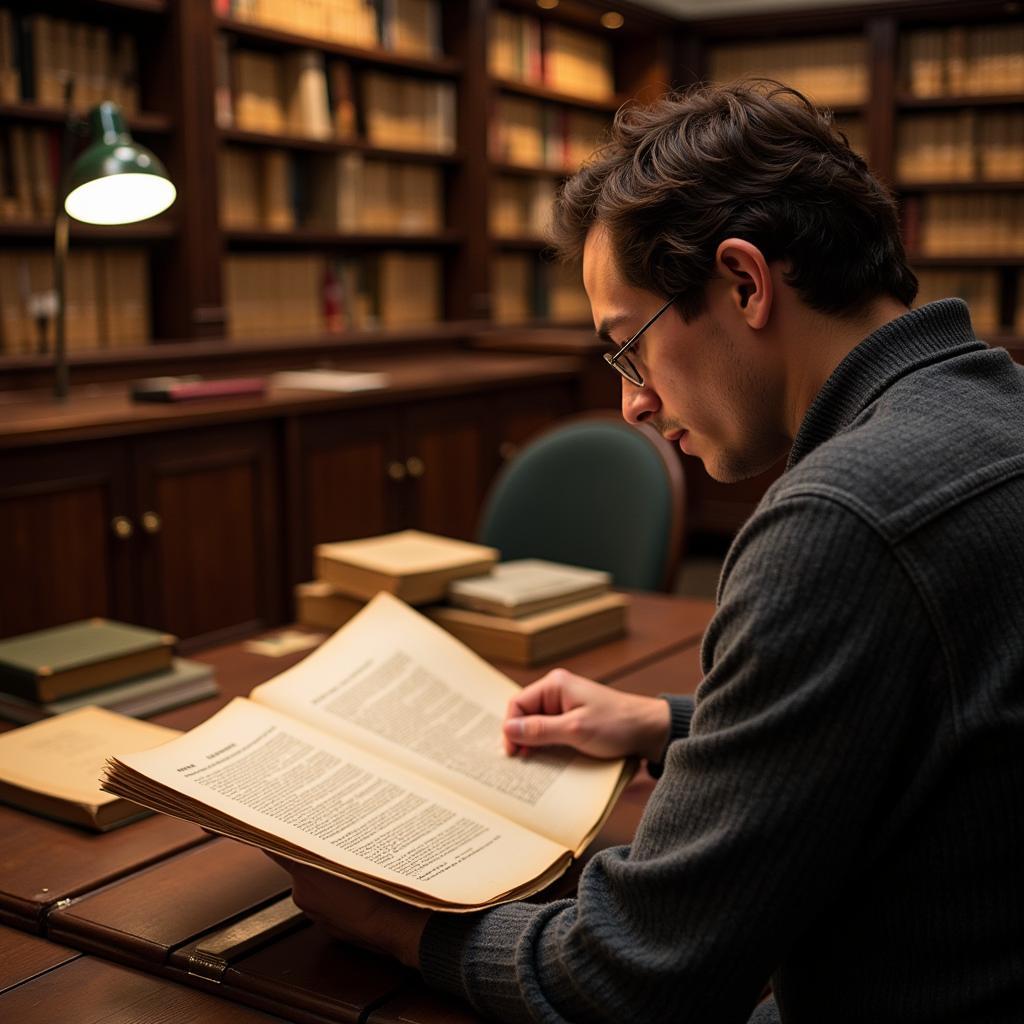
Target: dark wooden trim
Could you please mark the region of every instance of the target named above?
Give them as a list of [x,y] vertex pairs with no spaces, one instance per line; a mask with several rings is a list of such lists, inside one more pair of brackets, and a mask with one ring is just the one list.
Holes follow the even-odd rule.
[[954,256],[927,256],[908,252],[908,261],[912,267],[928,268],[933,267],[996,267],[1005,266],[1016,267],[1024,267],[1024,253],[1016,255],[976,255]]
[[424,234],[359,234],[320,230],[313,228],[296,228],[286,231],[276,231],[241,229],[228,229],[223,232],[225,242],[232,247],[243,246],[247,248],[364,248],[368,247],[421,248],[440,248],[458,245],[464,240],[462,234],[454,231]]
[[461,63],[454,58],[444,57],[436,60],[406,56],[381,49],[367,49],[314,37],[309,37],[234,19],[221,17],[216,20],[217,27],[247,42],[268,44],[277,48],[296,47],[311,49],[345,58],[354,63],[370,65],[433,76],[451,78],[461,76],[463,69]]
[[592,99],[550,89],[546,87],[507,79],[491,78],[495,88],[502,92],[511,93],[561,105],[576,107],[599,113],[614,113],[630,96],[617,96],[604,100]]
[[951,193],[994,192],[1009,192],[1024,191],[1024,181],[1018,180],[1006,181],[972,180],[957,182],[953,181],[939,182],[896,182],[893,187],[901,193],[928,193],[932,192]]
[[538,166],[530,166],[494,161],[489,162],[490,170],[494,173],[530,177],[535,176],[564,178],[572,172],[563,169]]
[[[93,241],[132,243],[163,240],[173,238],[179,229],[175,219],[170,217],[152,221],[110,226],[94,225],[71,221],[71,239],[85,243]],[[41,241],[52,245],[54,230],[52,223],[28,222],[0,222],[0,243],[8,243]]]
[[893,102],[896,86],[898,34],[896,22],[892,17],[880,16],[869,20],[866,27],[866,44],[869,67],[868,102],[866,113],[868,158],[873,170],[885,181],[892,181],[895,163],[895,132]]
[[220,130],[220,136],[223,142],[242,145],[265,146],[317,152],[338,153],[354,151],[359,152],[370,158],[388,159],[411,163],[457,164],[464,158],[460,152],[443,153],[420,150],[406,150],[373,146],[360,139],[318,139],[295,136],[253,132],[234,128],[228,128]]
[[937,110],[982,107],[1024,107],[1024,94],[986,94],[934,97],[916,97],[902,92],[895,99],[895,105],[902,110]]
[[[30,101],[0,103],[0,118],[40,123],[63,124],[67,116],[65,111],[59,108],[46,106]],[[125,117],[130,131],[151,134],[167,134],[172,130],[171,119],[162,114],[151,112],[143,112]]]

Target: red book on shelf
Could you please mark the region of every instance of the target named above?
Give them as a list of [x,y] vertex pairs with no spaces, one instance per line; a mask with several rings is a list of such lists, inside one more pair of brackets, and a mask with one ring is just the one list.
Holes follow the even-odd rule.
[[205,379],[194,376],[177,377],[158,377],[137,381],[132,387],[132,398],[137,401],[170,402],[261,394],[266,391],[266,380],[260,377],[242,377],[219,379]]

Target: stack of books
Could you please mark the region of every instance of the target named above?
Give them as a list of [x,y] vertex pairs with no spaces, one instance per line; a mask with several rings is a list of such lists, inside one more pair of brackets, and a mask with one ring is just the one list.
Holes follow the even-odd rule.
[[453,582],[448,588],[448,604],[428,609],[426,614],[483,657],[531,666],[597,645],[627,632],[628,597],[610,591],[611,577],[606,572],[532,559],[524,559],[498,564],[489,574]]
[[218,694],[211,666],[174,657],[175,637],[155,630],[96,618],[38,631],[0,641],[0,717],[23,725],[94,704],[133,717],[144,717]]
[[422,608],[426,615],[485,658],[532,666],[603,642],[627,631],[628,597],[610,591],[609,573],[531,559],[498,564],[496,549],[411,530],[400,533],[317,546],[314,553],[318,580],[298,585],[295,592],[298,622],[311,628],[333,630],[348,622],[377,593],[385,591]]

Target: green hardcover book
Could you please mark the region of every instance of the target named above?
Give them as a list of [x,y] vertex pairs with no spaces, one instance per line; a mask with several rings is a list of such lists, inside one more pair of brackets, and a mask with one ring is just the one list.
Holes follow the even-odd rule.
[[176,637],[154,630],[96,618],[38,631],[0,641],[0,691],[34,701],[51,702],[83,692],[170,668]]

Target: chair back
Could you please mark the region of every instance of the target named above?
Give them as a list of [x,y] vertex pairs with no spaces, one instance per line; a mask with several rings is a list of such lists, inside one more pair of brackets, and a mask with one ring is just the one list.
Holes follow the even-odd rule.
[[633,427],[614,414],[597,413],[573,418],[534,439],[505,466],[487,497],[478,530],[480,542],[499,548],[503,560],[536,558],[609,571],[616,587],[650,590],[670,589],[682,547],[685,500],[684,479],[678,455],[650,426]]

